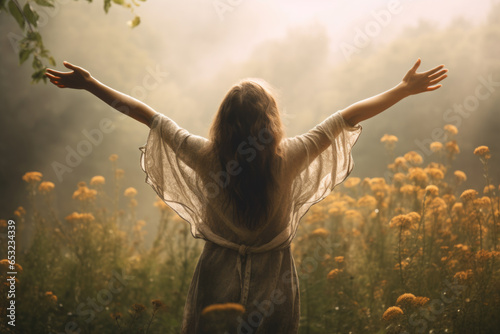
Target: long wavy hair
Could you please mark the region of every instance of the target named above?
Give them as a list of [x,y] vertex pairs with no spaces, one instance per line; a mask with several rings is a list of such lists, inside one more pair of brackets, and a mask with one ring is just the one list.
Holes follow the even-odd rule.
[[272,203],[271,199],[273,192],[280,188],[277,179],[282,165],[283,153],[279,145],[284,135],[283,127],[276,100],[266,82],[256,79],[245,79],[232,87],[225,96],[213,121],[210,131],[210,145],[206,148],[215,155],[220,172],[214,176],[218,177],[219,185],[224,199],[223,203],[232,206],[236,224],[252,230],[256,229],[270,217]]

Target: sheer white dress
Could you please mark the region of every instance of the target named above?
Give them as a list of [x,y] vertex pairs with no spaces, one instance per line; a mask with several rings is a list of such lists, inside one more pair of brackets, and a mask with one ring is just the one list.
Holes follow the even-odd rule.
[[[223,185],[215,163],[199,154],[200,150],[209,143],[207,139],[191,134],[166,116],[159,113],[153,117],[146,144],[141,149],[141,167],[146,174],[146,181],[166,203],[181,217],[189,223],[193,237],[204,239],[206,242],[193,276],[185,305],[182,332],[189,334],[200,333],[200,318],[202,309],[211,304],[233,302],[243,304],[247,311],[241,318],[240,329],[242,333],[297,334],[299,322],[299,299],[298,278],[290,248],[290,243],[295,235],[300,218],[308,211],[311,206],[325,198],[335,186],[345,180],[354,166],[351,150],[361,132],[361,126],[352,127],[345,122],[340,112],[336,112],[305,134],[285,139],[280,143],[285,153],[284,167],[279,186],[273,198],[273,211],[268,220],[258,230],[250,231],[233,224],[232,210],[224,210],[217,195]],[[246,149],[250,150],[258,147],[247,143]]]

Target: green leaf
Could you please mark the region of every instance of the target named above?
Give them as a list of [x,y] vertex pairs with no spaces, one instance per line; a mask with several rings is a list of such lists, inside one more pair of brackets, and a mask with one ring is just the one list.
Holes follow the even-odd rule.
[[29,22],[36,27],[37,26],[37,22],[39,18],[38,14],[32,10],[32,9],[29,4],[30,3],[26,3],[23,9],[23,12],[25,17],[28,21]]
[[38,44],[42,45],[42,38],[40,34],[38,32],[34,31],[29,31],[27,34],[27,39],[31,41],[37,42]]
[[35,83],[41,80],[43,80],[45,83],[47,79],[45,75],[46,68],[44,67],[34,72],[31,77],[33,78],[32,83]]
[[50,65],[55,66],[56,66],[56,63],[54,58],[52,57],[48,57],[48,58]]
[[108,11],[111,6],[111,0],[104,0],[104,9],[107,14],[108,12]]
[[35,0],[35,4],[36,3],[41,6],[49,7],[53,7],[55,6],[51,3],[54,1],[50,0]]
[[32,65],[33,69],[38,70],[44,68],[42,61],[35,55],[33,60]]
[[25,21],[22,13],[15,3],[12,1],[10,1],[8,5],[9,10],[11,14],[15,19],[20,27],[23,29],[24,29],[25,23]]
[[140,23],[140,18],[139,16],[135,16],[133,20],[129,21],[128,20],[128,25],[132,28],[133,28],[139,25]]
[[23,64],[29,57],[34,50],[35,49],[21,49],[19,53],[19,58],[20,64]]
[[1,9],[6,10],[7,8],[5,6],[7,0],[0,0],[0,10],[3,10]]
[[120,5],[124,5],[125,1],[124,3],[124,0],[113,0],[113,2]]

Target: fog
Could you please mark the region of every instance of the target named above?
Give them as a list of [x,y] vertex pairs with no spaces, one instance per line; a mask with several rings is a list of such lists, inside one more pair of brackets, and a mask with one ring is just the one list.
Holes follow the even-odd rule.
[[[395,86],[418,57],[423,59],[421,71],[444,63],[450,72],[442,88],[434,92],[411,97],[372,119],[362,122],[363,132],[354,150],[355,175],[362,177],[383,176],[388,161],[380,138],[386,133],[398,136],[397,156],[416,149],[427,159],[426,149],[437,130],[450,123],[458,127],[457,141],[462,152],[453,166],[469,175],[467,186],[482,190],[481,163],[471,152],[479,145],[489,145],[492,155],[491,163],[494,182],[499,184],[500,128],[499,111],[500,99],[500,6],[497,1],[356,1],[200,1],[148,1],[135,10],[143,22],[132,30],[125,23],[134,16],[128,11],[114,5],[106,16],[100,3],[60,1],[54,10],[45,10],[40,28],[45,44],[57,61],[56,69],[63,70],[62,61],[66,60],[88,69],[97,79],[114,88],[141,99],[194,134],[206,136],[212,119],[222,98],[231,85],[245,77],[259,77],[269,82],[278,92],[287,135],[293,136],[307,131],[332,113],[360,100]],[[144,182],[145,175],[139,167],[140,147],[145,143],[148,133],[147,127],[121,115],[86,92],[58,88],[49,84],[31,84],[29,63],[20,67],[10,39],[21,32],[12,18],[2,13],[0,23],[1,41],[0,79],[1,119],[1,190],[0,219],[10,218],[17,205],[26,205],[26,189],[21,177],[27,171],[41,171],[45,180],[55,182],[58,211],[62,217],[72,212],[71,195],[79,181],[89,181],[94,174],[111,178],[109,154],[119,154],[118,166],[126,171],[125,185],[138,189],[138,216],[155,225],[154,191]],[[103,136],[70,172],[58,175],[54,169],[54,162],[64,164],[68,153],[86,139],[85,134],[97,129]],[[113,130],[103,133],[101,122],[108,118]]]

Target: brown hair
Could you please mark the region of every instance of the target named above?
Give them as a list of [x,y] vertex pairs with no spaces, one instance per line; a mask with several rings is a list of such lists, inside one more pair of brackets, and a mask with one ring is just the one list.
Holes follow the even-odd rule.
[[252,229],[256,229],[269,218],[272,194],[279,188],[277,178],[281,168],[283,155],[279,145],[284,135],[283,127],[276,100],[265,82],[254,79],[246,79],[235,85],[229,90],[222,102],[212,124],[210,131],[210,144],[207,148],[209,152],[213,152],[221,172],[212,174],[212,178],[217,180],[224,198],[224,203],[232,206],[236,224]]

